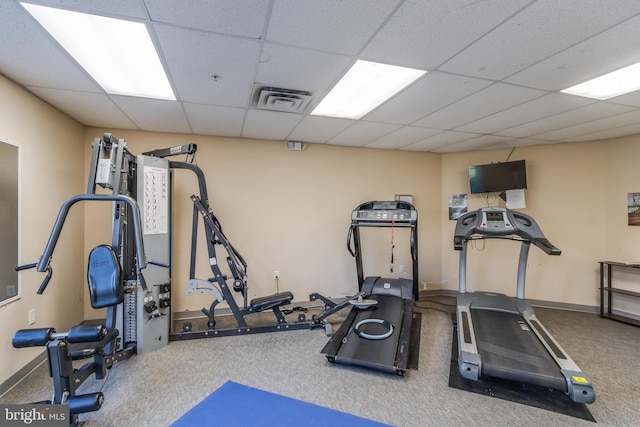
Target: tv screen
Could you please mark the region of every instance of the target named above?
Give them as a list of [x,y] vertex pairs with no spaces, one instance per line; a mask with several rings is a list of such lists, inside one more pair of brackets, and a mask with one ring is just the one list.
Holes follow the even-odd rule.
[[523,189],[527,188],[526,170],[525,160],[472,166],[469,167],[470,190],[472,194],[492,192],[500,192],[513,189]]

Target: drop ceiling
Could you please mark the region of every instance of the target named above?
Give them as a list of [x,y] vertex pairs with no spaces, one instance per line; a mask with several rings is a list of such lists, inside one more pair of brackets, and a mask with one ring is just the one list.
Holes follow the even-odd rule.
[[[86,126],[190,134],[263,139],[415,151],[449,152],[607,139],[640,133],[640,91],[602,101],[559,93],[562,89],[640,61],[640,1],[636,0],[286,0],[84,0],[46,0],[29,2],[145,23],[149,29],[178,100],[166,101],[106,94],[22,7],[17,0],[0,1],[0,73]],[[314,116],[308,114],[357,59],[424,69],[429,73],[358,121]],[[303,104],[277,98],[268,98],[277,109],[256,105],[262,87],[281,89],[309,95]],[[106,59],[104,67],[128,67]]]

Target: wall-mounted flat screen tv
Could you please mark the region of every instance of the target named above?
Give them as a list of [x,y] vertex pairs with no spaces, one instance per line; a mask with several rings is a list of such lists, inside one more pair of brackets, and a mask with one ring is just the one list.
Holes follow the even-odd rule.
[[469,169],[470,189],[472,194],[494,192],[501,192],[507,190],[527,188],[526,167],[525,160],[470,166]]

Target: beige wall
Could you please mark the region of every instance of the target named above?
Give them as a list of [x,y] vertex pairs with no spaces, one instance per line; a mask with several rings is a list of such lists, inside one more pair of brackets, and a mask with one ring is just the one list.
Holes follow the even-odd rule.
[[[198,144],[197,162],[207,175],[210,200],[227,236],[249,263],[250,298],[276,292],[273,270],[280,270],[279,290],[292,290],[296,301],[306,301],[312,291],[336,298],[356,291],[355,264],[345,247],[351,209],[363,201],[393,198],[396,193],[413,195],[419,215],[420,279],[432,288],[457,289],[457,253],[452,248],[453,222],[448,220],[447,195],[468,192],[468,165],[507,160],[510,150],[439,154],[311,145],[303,152],[288,152],[283,142],[166,134],[108,129],[127,141],[132,154],[193,142]],[[509,160],[526,159],[528,172],[525,212],[534,216],[550,240],[564,251],[560,257],[549,257],[532,247],[529,260],[527,298],[597,306],[597,260],[640,260],[639,229],[626,224],[626,193],[640,191],[635,159],[640,158],[640,135],[616,140],[517,148]],[[21,146],[21,263],[35,262],[41,254],[61,204],[72,195],[85,192],[91,142],[105,130],[84,127],[1,77],[0,92],[4,101],[0,107],[0,136]],[[23,288],[21,300],[0,308],[0,385],[36,356],[42,349],[12,349],[11,338],[16,330],[27,327],[29,309],[37,309],[36,327],[53,326],[62,331],[85,318],[97,318],[85,295],[85,265],[88,252],[96,244],[110,241],[110,207],[86,204],[71,213],[54,254],[54,278],[43,296],[34,295],[43,275],[32,270],[21,273]],[[174,311],[197,310],[211,303],[208,296],[189,297],[183,292],[187,282],[192,208],[189,195],[196,192],[195,179],[186,171],[177,171],[175,192]],[[518,247],[511,242],[487,241],[482,253],[479,245],[469,253],[468,290],[487,289],[513,294]],[[390,230],[373,230],[363,234],[366,273],[389,276]],[[396,229],[395,264],[410,272],[406,235]],[[200,239],[198,278],[210,278],[204,242]],[[488,202],[475,194],[469,198],[470,209],[477,209]],[[627,275],[622,284],[634,287],[640,278]]]
[[[21,151],[20,186],[21,217],[20,222],[21,249],[18,260],[23,264],[36,262],[42,253],[61,203],[72,195],[84,191],[83,177],[82,126],[4,78],[0,75],[0,137],[20,146]],[[59,330],[63,330],[83,320],[82,290],[80,286],[83,267],[82,257],[83,215],[81,209],[70,213],[70,224],[65,228],[55,252],[53,261],[54,275],[45,293],[41,296],[35,293],[45,275],[32,269],[19,274],[23,292],[21,299],[0,308],[0,384],[44,350],[42,348],[24,349],[14,349],[11,344],[14,331],[28,327],[28,311],[36,308],[36,324],[30,327],[54,327]]]

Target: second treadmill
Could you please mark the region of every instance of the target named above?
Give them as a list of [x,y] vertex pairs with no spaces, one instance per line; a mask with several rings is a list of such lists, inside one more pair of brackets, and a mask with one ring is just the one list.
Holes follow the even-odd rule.
[[[459,218],[456,225],[454,239],[454,250],[460,250],[459,267],[459,292],[457,298],[458,360],[461,376],[475,381],[482,377],[496,377],[563,391],[576,403],[592,403],[595,399],[592,383],[537,318],[531,305],[524,299],[526,267],[529,249],[532,243],[549,255],[560,255],[561,251],[548,241],[533,218],[520,212],[498,207],[487,207],[466,214]],[[501,238],[522,242],[518,265],[516,298],[501,294],[486,292],[466,293],[466,271],[467,243],[473,239]]]

